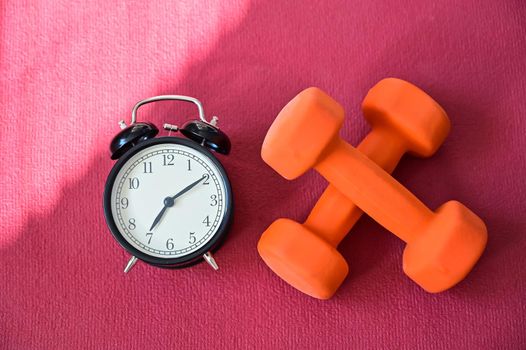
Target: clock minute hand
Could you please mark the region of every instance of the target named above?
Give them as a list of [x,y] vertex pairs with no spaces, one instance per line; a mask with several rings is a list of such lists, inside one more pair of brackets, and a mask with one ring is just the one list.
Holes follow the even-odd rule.
[[170,198],[174,200],[182,195],[187,192],[194,187],[206,177],[204,176],[202,177],[186,187],[182,190]]

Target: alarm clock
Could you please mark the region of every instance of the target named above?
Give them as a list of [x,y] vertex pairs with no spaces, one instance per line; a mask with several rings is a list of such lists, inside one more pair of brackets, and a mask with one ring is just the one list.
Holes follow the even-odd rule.
[[[207,121],[200,101],[192,97],[176,95],[163,95],[142,100],[134,106],[129,127],[122,119],[119,123],[122,130],[115,136],[110,145],[111,158],[117,161],[110,172],[104,190],[103,205],[106,222],[113,237],[131,256],[124,270],[125,274],[140,260],[156,267],[171,268],[187,267],[204,260],[217,271],[218,265],[212,254],[225,238],[232,220],[233,212],[233,202],[231,186],[226,172],[220,162],[212,152],[226,155],[230,152],[231,144],[226,134],[217,127],[217,116]],[[146,104],[165,100],[173,100],[193,103],[198,107],[199,119],[186,122],[182,127],[167,123],[162,126],[170,132],[168,136],[156,137],[160,130],[153,123],[137,122],[137,109]],[[172,132],[178,132],[184,137],[170,136]]]

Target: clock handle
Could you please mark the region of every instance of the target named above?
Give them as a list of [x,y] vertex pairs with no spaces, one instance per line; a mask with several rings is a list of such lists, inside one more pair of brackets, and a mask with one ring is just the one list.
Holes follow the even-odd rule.
[[159,95],[139,101],[132,109],[131,123],[128,127],[124,121],[120,121],[119,124],[122,130],[113,140],[110,148],[112,155],[112,159],[116,159],[137,143],[157,135],[158,130],[152,123],[137,122],[138,109],[143,105],[158,101],[171,100],[189,102],[197,105],[200,120],[192,120],[187,122],[181,127],[172,124],[164,123],[163,128],[170,131],[180,131],[184,136],[209,149],[222,154],[226,155],[230,153],[231,145],[229,137],[217,126],[218,119],[215,115],[209,122],[205,116],[203,106],[199,100],[192,97],[180,95]]
[[159,95],[161,96],[156,96],[139,101],[132,110],[131,124],[136,124],[138,109],[142,106],[154,102],[166,100],[173,100],[189,102],[194,104],[197,106],[200,120],[204,122],[213,126],[216,126],[217,122],[217,117],[213,117],[211,121],[207,121],[205,117],[204,110],[201,103],[198,99],[192,97],[180,95]]

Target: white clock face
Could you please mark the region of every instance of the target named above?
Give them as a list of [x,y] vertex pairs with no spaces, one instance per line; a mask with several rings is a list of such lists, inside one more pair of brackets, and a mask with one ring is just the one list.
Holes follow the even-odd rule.
[[217,166],[204,154],[188,146],[170,143],[153,144],[135,154],[122,165],[115,179],[111,193],[111,211],[116,227],[127,242],[140,251],[150,256],[169,259],[182,257],[190,254],[202,247],[214,237],[224,218],[227,209],[225,181]]

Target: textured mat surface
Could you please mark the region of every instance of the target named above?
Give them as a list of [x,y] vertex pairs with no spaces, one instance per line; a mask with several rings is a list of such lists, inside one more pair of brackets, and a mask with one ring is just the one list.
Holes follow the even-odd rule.
[[[522,1],[331,1],[243,2],[234,0],[158,2],[6,1],[0,2],[0,140],[2,156],[0,175],[0,349],[134,349],[245,348],[278,349],[421,348],[510,349],[526,347],[526,161],[524,153],[526,146],[526,7]],[[348,114],[341,136],[356,145],[368,130],[358,107],[368,88],[386,76],[400,77],[421,86],[443,105],[452,120],[452,132],[436,156],[428,160],[405,158],[394,175],[433,209],[448,199],[459,199],[485,219],[490,233],[487,251],[469,277],[447,293],[428,295],[403,275],[401,266],[402,242],[365,217],[339,247],[349,263],[352,272],[333,299],[319,302],[296,291],[272,274],[257,255],[256,244],[260,234],[276,218],[282,216],[303,220],[327,184],[313,172],[292,183],[282,179],[262,162],[258,153],[266,130],[283,105],[305,87],[315,85],[327,91],[343,104]],[[216,274],[205,263],[186,270],[161,270],[139,263],[128,276],[121,272],[129,256],[113,241],[104,222],[101,205],[104,181],[112,165],[107,149],[119,119],[128,118],[135,101],[168,92],[200,97],[209,115],[216,114],[233,142],[233,154],[220,158],[231,177],[237,205],[235,222],[228,241],[216,255],[221,268]],[[166,104],[145,109],[144,118],[156,123],[183,121],[194,116],[193,109]]]

